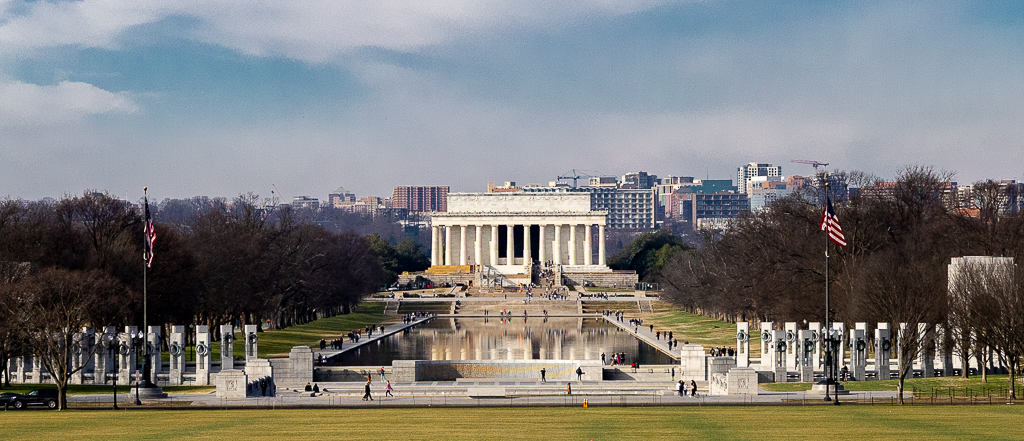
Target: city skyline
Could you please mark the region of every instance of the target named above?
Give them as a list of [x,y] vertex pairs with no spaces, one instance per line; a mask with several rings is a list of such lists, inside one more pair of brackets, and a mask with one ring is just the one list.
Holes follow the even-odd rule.
[[738,166],[757,160],[782,166],[785,175],[810,175],[811,167],[788,162],[794,158],[829,162],[831,170],[861,170],[889,179],[903,166],[919,164],[955,172],[961,184],[986,179],[1022,179],[1024,92],[1019,45],[1024,7],[1016,2],[908,4],[904,3],[612,2],[404,3],[252,3],[243,8],[232,2],[83,2],[0,2],[0,195],[34,200],[96,189],[137,200],[146,185],[155,199],[257,193],[268,198],[275,185],[285,200],[298,195],[322,197],[341,184],[356,194],[387,196],[396,185],[449,185],[452,192],[485,191],[486,181],[544,184],[574,168],[615,176],[632,170],[730,180]]

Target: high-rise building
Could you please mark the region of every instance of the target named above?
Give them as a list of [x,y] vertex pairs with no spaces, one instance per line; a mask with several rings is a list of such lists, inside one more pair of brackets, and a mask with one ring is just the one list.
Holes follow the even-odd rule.
[[396,186],[392,198],[392,208],[406,208],[410,213],[415,212],[442,212],[447,211],[447,198],[449,191],[449,186]]
[[329,196],[328,203],[330,207],[337,208],[341,208],[356,202],[356,195],[343,187],[340,187],[328,195]]
[[776,177],[781,176],[781,166],[775,166],[765,163],[752,163],[754,162],[738,167],[736,185],[738,192],[746,194],[747,190],[747,183],[751,178],[759,176]]
[[314,198],[307,196],[294,196],[291,205],[293,208],[312,209],[316,210],[320,208],[320,203],[318,198]]

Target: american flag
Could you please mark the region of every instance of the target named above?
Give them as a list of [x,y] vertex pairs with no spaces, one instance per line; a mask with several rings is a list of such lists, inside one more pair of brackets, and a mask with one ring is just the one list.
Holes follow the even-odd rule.
[[144,257],[147,267],[151,267],[153,259],[153,250],[156,239],[155,229],[148,204],[148,197],[145,198],[145,227],[144,231],[146,246]]
[[830,198],[826,196],[826,205],[822,217],[820,228],[822,231],[826,231],[830,240],[838,246],[845,247],[847,243],[840,225]]

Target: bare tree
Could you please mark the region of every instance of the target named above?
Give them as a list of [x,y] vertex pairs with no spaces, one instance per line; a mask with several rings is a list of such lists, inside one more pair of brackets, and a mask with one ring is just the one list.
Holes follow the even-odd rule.
[[59,390],[58,409],[65,409],[67,405],[67,386],[72,374],[82,369],[82,365],[75,367],[71,360],[79,343],[74,336],[86,325],[100,323],[104,318],[122,314],[129,300],[129,294],[126,287],[106,274],[95,270],[87,272],[50,268],[28,276],[15,283],[0,287],[0,298],[5,299],[5,305],[15,322],[24,332],[31,350],[37,355]]

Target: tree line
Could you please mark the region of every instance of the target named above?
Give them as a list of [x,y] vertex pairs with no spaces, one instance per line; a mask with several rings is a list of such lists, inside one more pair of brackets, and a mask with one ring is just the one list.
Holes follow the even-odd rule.
[[[824,321],[826,250],[829,254],[827,272],[830,283],[830,315],[833,322],[908,323],[915,329],[898,332],[894,349],[902,354],[901,360],[912,360],[918,351],[916,323],[927,323],[932,334],[941,324],[945,334],[937,336],[940,346],[953,350],[988,345],[1010,358],[1003,361],[1012,372],[1018,365],[1024,331],[1024,284],[1017,276],[996,294],[994,284],[974,284],[976,302],[951,303],[946,270],[953,256],[1013,256],[1018,263],[1024,255],[1024,214],[1017,209],[1018,187],[993,181],[975,182],[968,194],[959,195],[951,189],[952,175],[929,167],[915,166],[902,169],[891,183],[863,173],[840,172],[829,175],[830,186],[815,186],[774,202],[764,211],[744,216],[725,231],[704,234],[702,246],[676,253],[658,274],[667,299],[692,312],[732,321]],[[821,228],[823,188],[829,189],[848,247],[829,245]],[[1008,330],[1017,336],[1013,343],[985,336],[1004,335]],[[909,367],[900,366],[901,381]],[[955,327],[960,335],[950,335]]]
[[[336,212],[331,222],[323,223],[325,212],[268,206],[255,195],[246,193],[231,200],[200,197],[153,204],[157,239],[154,262],[145,275],[149,324],[207,324],[213,329],[223,323],[284,327],[347,312],[364,296],[393,282],[399,272],[421,270],[430,264],[421,244],[409,239],[401,240],[401,225]],[[83,327],[142,325],[143,292],[144,214],[138,207],[104,193],[88,191],[82,195],[42,201],[0,200],[0,360],[24,353],[41,353],[51,350],[32,338]],[[59,305],[74,304],[73,320],[52,318]],[[367,231],[379,231],[366,237],[352,229],[339,231],[339,219]],[[92,287],[85,293],[68,291],[61,286]],[[66,343],[50,342],[66,349]]]

